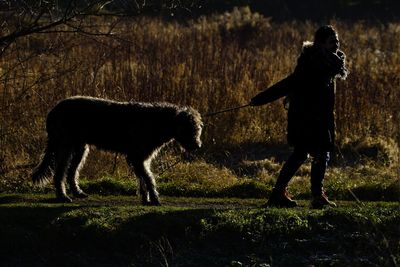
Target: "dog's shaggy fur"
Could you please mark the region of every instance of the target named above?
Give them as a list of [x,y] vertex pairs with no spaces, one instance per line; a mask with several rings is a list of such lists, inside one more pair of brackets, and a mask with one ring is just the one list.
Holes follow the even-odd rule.
[[99,148],[124,154],[129,165],[133,170],[140,182],[140,192],[143,204],[160,205],[159,199],[154,178],[150,168],[151,160],[163,145],[174,139],[186,150],[198,149],[201,145],[200,138],[203,124],[200,115],[195,109],[188,107],[180,107],[167,103],[147,103],[119,102],[97,98],[76,96],[60,101],[48,114],[46,127],[48,136],[47,147],[42,161],[35,169],[32,176],[34,183],[43,184],[49,180],[49,175],[54,173],[54,181],[58,200],[65,202],[73,201],[66,194],[65,180],[67,181],[74,196],[79,198],[88,196],[80,189],[78,179],[80,170],[89,151],[88,145],[94,145]]

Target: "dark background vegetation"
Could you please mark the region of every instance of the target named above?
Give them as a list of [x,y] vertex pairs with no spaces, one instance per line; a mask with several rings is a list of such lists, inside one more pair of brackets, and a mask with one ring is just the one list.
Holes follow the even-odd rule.
[[[291,0],[208,0],[204,1],[200,0],[171,0],[167,1],[147,0],[132,1],[118,0],[107,5],[106,9],[119,14],[163,16],[171,18],[177,18],[181,19],[196,18],[203,15],[209,15],[229,11],[236,7],[248,6],[253,12],[257,12],[266,17],[271,17],[275,21],[302,20],[309,20],[320,21],[334,18],[355,21],[353,20],[394,21],[399,19],[400,2],[393,0],[327,0],[323,1],[313,0],[305,0],[301,1]],[[59,1],[59,3],[65,7],[69,1]],[[88,1],[77,1],[83,5]]]

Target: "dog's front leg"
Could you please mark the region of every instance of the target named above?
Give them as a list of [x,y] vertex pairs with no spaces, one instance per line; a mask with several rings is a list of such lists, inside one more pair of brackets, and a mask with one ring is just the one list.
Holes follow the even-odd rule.
[[133,170],[139,181],[140,187],[140,193],[143,205],[152,205],[156,206],[161,205],[155,183],[155,180],[148,166],[145,161],[134,158],[128,156],[127,161]]

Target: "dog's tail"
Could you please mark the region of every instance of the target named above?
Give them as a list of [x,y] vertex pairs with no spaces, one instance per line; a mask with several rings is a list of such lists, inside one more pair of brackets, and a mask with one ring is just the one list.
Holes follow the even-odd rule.
[[50,180],[55,168],[55,148],[53,143],[49,138],[47,141],[47,147],[46,147],[44,155],[41,161],[38,166],[37,165],[33,171],[32,177],[32,180],[34,184],[43,185],[47,184]]

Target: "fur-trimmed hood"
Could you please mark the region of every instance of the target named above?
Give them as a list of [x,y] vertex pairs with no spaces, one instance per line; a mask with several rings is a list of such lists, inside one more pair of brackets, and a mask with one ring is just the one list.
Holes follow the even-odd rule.
[[329,72],[333,77],[338,78],[345,80],[348,74],[348,70],[346,64],[346,56],[343,51],[339,50],[335,53],[328,51],[322,47],[313,43],[309,41],[305,41],[302,47],[302,51],[299,60],[299,64],[306,62],[316,63],[316,65],[321,66]]

